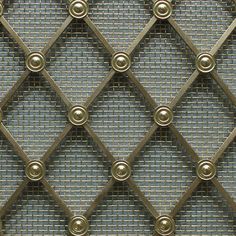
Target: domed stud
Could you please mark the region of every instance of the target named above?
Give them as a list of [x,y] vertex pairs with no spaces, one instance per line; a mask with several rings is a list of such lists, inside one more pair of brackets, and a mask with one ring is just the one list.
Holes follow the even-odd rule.
[[89,229],[89,224],[87,219],[83,216],[74,216],[76,217],[72,217],[69,222],[68,228],[71,235],[76,236],[82,236],[86,235]]
[[69,6],[69,12],[71,16],[77,19],[81,19],[85,17],[88,13],[89,8],[88,3],[84,0],[74,0],[73,2],[72,0]]
[[40,161],[30,161],[27,165],[25,171],[25,173],[29,180],[34,181],[38,181],[42,179],[44,177],[45,173],[45,168],[44,164]]
[[164,215],[159,217],[158,217],[155,224],[155,230],[159,235],[164,236],[168,236],[174,233],[175,229],[175,223],[173,219],[169,216],[168,215]]
[[68,118],[71,123],[76,126],[80,126],[86,123],[88,119],[88,113],[86,109],[84,107],[80,106],[75,106],[71,108],[68,114]]
[[203,73],[208,73],[210,72],[215,68],[216,64],[215,60],[212,55],[211,55],[208,53],[202,53],[198,55],[196,61],[196,66],[199,71]]
[[171,109],[169,107],[165,106],[160,106],[162,107],[158,107],[154,114],[154,121],[155,121],[157,125],[164,127],[167,126],[172,123],[173,119],[173,113]]
[[45,64],[46,64],[44,55],[38,52],[34,52],[29,54],[26,60],[26,66],[30,71],[35,72],[39,72],[43,70],[45,66]]
[[127,180],[131,175],[131,169],[129,164],[125,161],[117,161],[113,163],[111,171],[113,178],[116,179],[116,180],[121,182]]
[[113,55],[111,65],[112,63],[112,68],[116,71],[121,73],[125,72],[130,69],[131,65],[131,60],[128,54],[122,52],[118,52]]
[[210,161],[206,160],[203,160],[199,162],[197,166],[197,174],[200,179],[205,180],[205,181],[210,180],[214,178],[216,174],[216,168],[215,164]]
[[2,16],[4,12],[4,7],[2,3],[0,3],[0,16]]
[[167,19],[171,16],[172,12],[172,7],[171,3],[167,0],[157,0],[154,4],[153,8],[153,12],[156,17],[157,18],[163,20]]

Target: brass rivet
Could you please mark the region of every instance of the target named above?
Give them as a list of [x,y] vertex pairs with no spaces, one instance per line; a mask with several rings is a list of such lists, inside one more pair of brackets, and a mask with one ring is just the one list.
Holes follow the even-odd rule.
[[113,163],[111,171],[113,178],[117,180],[118,181],[124,181],[128,179],[131,175],[131,169],[129,164],[125,161],[117,161]]
[[165,127],[163,126],[168,126],[173,120],[173,113],[169,107],[165,106],[160,106],[162,107],[158,107],[154,114],[154,121],[160,126]]
[[71,2],[69,6],[69,12],[71,16],[77,19],[81,19],[85,17],[88,13],[89,7],[87,2],[83,0],[75,0]]
[[155,224],[155,230],[159,235],[164,236],[168,236],[174,233],[175,229],[175,223],[173,219],[169,216],[168,215],[164,215],[159,217],[158,217]]
[[71,123],[76,126],[80,126],[86,123],[88,119],[88,113],[86,109],[84,107],[80,106],[75,106],[71,108],[68,114],[68,118]]
[[4,12],[4,7],[2,3],[0,3],[0,16],[2,16]]
[[42,179],[44,177],[45,173],[45,168],[44,164],[40,161],[30,161],[27,165],[25,171],[26,176],[32,181],[38,181]]
[[203,160],[199,162],[197,166],[197,174],[200,179],[205,180],[210,180],[214,178],[216,174],[216,169],[215,164],[208,160]]
[[153,8],[153,12],[155,16],[159,19],[163,20],[169,18],[171,16],[172,12],[172,7],[171,3],[167,0],[157,0],[154,4]]
[[88,220],[83,216],[74,216],[76,217],[72,217],[69,222],[68,228],[71,235],[76,236],[82,236],[86,234],[88,232],[89,226]]
[[45,63],[45,58],[42,53],[36,52],[34,52],[29,54],[26,60],[26,65],[29,70],[33,72],[39,72],[44,69],[46,62]]
[[214,57],[208,53],[202,53],[198,55],[196,61],[196,66],[199,71],[203,73],[208,73],[212,71],[215,67],[216,65]]
[[115,53],[112,58],[112,62],[111,63],[114,70],[118,72],[126,72],[131,66],[131,60],[128,54],[127,54],[123,52],[117,52],[119,53]]

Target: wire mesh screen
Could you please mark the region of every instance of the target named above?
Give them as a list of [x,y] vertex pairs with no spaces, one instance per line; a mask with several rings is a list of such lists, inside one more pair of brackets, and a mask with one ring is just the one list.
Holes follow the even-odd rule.
[[97,235],[131,235],[179,236],[202,235],[227,236],[236,235],[236,55],[236,0],[228,0],[86,0],[0,0],[0,173],[0,236],[11,235],[66,235],[70,236]]

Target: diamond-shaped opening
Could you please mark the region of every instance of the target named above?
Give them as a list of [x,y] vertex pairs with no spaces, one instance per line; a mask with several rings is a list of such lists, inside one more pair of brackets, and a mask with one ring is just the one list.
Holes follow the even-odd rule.
[[221,49],[220,49],[216,59],[217,59],[217,69],[219,74],[226,84],[234,94],[236,97],[236,85],[235,81],[236,69],[236,46],[235,48],[236,40],[236,30],[234,30],[234,31],[229,37],[224,44]]
[[86,100],[91,95],[93,90],[104,80],[108,73],[110,57],[103,47],[90,31],[84,22],[77,21],[73,21],[67,30],[60,37],[53,48],[52,48],[48,57],[48,69],[53,78],[70,99],[74,102],[80,104]]
[[62,0],[50,0],[52,1],[44,0],[13,0],[4,1],[5,9],[4,15],[9,22],[26,44],[33,50],[38,51],[42,49],[52,36],[55,31],[60,27],[65,20],[68,14],[67,10],[66,1]]
[[158,104],[166,104],[170,102],[193,72],[195,67],[193,55],[190,50],[169,24],[165,22],[158,22],[154,28],[150,32],[143,41],[138,48],[138,52],[134,56],[132,67],[139,80],[153,97]]
[[201,158],[210,158],[225,140],[228,136],[235,126],[236,121],[235,114],[236,111],[234,106],[230,103],[228,99],[212,78],[203,76],[200,76],[184,97],[180,104],[176,107],[174,123],[186,139],[192,146]]
[[110,43],[116,50],[123,51],[127,48],[145,26],[152,16],[151,11],[151,2],[148,0],[141,1],[139,0],[131,0],[127,1],[121,0],[91,0],[90,3],[90,13],[89,15]]
[[228,206],[218,191],[214,188],[210,182],[208,182],[199,186],[196,192],[194,192],[192,196],[183,207],[178,214],[176,218],[176,236],[189,235],[213,235],[218,236],[222,235],[229,236],[236,234],[236,223],[235,225],[236,216]]
[[203,0],[205,1],[187,0],[189,1],[176,0],[175,2],[176,6],[173,11],[173,16],[187,35],[191,37],[194,43],[199,49],[209,51],[212,47],[217,41],[232,22],[234,19],[234,5],[233,1],[227,0]]
[[83,214],[87,209],[96,196],[106,184],[108,180],[108,170],[110,169],[105,161],[103,155],[98,150],[98,149],[91,139],[87,137],[89,135],[82,129],[73,129],[69,134],[65,141],[61,144],[55,155],[50,158],[48,169],[48,180],[55,190],[71,209],[78,215]]
[[4,204],[7,200],[14,192],[20,183],[23,179],[24,173],[24,169],[22,160],[16,155],[12,149],[12,148],[9,143],[6,139],[2,137],[2,134],[0,134],[0,177],[1,175],[0,182],[0,205],[4,205]]
[[18,45],[14,42],[10,36],[3,27],[1,24],[0,31],[0,52],[1,50],[0,59],[1,63],[0,64],[1,77],[0,90],[0,100],[3,98],[6,93],[20,77],[22,74],[24,70],[24,55],[22,51],[20,50]]
[[22,86],[17,92],[4,112],[4,122],[11,133],[31,159],[36,159],[41,158],[43,154],[49,147],[62,131],[65,126],[67,121],[66,114],[66,109],[59,98],[58,98],[49,85],[42,76],[31,74],[26,80]]
[[144,148],[134,163],[133,172],[133,178],[144,194],[155,207],[160,214],[168,214],[194,179],[195,175],[195,171],[189,156],[186,155],[176,141],[169,129],[159,129]]
[[231,144],[227,149],[224,154],[221,158],[218,164],[218,176],[219,180],[221,183],[225,188],[232,196],[235,200],[236,201],[236,156],[236,139],[235,141],[231,143]]
[[3,235],[19,235],[19,233],[22,235],[66,235],[66,230],[67,220],[63,213],[53,200],[43,188],[43,186],[39,183],[30,183],[28,187],[24,190],[22,195],[12,207],[10,211],[3,220]]
[[153,231],[153,221],[140,202],[136,198],[133,193],[128,188],[126,184],[118,183],[120,184],[115,184],[113,189],[98,207],[94,213],[91,217],[90,224],[90,229],[91,235],[152,235]]
[[140,141],[143,137],[152,123],[152,118],[150,108],[145,104],[144,100],[132,85],[128,81],[127,76],[117,75],[110,83],[108,88],[106,88],[102,95],[100,95],[95,103],[91,108],[90,117],[92,127],[101,139],[113,154],[115,158],[126,158]]

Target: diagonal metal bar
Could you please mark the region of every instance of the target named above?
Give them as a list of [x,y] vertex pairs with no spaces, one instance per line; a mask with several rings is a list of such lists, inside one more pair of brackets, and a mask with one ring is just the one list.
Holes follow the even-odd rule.
[[140,43],[150,31],[157,21],[157,18],[154,16],[153,16],[144,28],[136,38],[131,44],[127,50],[127,54],[131,55],[135,50]]
[[84,104],[84,107],[88,108],[93,103],[103,90],[109,83],[112,79],[116,73],[112,68],[107,76],[99,85],[93,92],[91,96],[88,98]]
[[132,71],[129,69],[126,73],[128,76],[130,80],[136,87],[141,93],[145,99],[152,107],[154,110],[157,106],[157,103],[156,102],[146,90],[143,86],[138,80]]
[[84,20],[88,26],[100,41],[107,50],[111,55],[115,53],[115,51],[112,46],[111,46],[107,40],[100,31],[97,27],[87,15],[84,19]]
[[14,87],[11,87],[3,98],[0,103],[0,109],[2,109],[12,98],[16,92],[23,83],[27,78],[31,72],[27,69],[22,75],[16,82],[13,86]]
[[169,107],[172,109],[174,109],[191,86],[195,81],[198,78],[199,74],[198,70],[195,70],[188,80],[186,82],[181,88],[180,90],[174,99],[170,102]]
[[107,148],[102,142],[100,139],[93,130],[90,125],[86,123],[85,125],[84,123],[84,126],[85,130],[86,130],[93,140],[101,150],[107,159],[112,163],[116,160],[109,150]]
[[66,204],[55,191],[45,178],[44,177],[41,181],[43,185],[46,190],[51,196],[54,200],[69,218],[73,216],[74,214],[71,210]]
[[198,155],[194,150],[192,147],[186,140],[178,130],[175,126],[174,124],[170,124],[169,127],[170,129],[176,137],[177,139],[180,143],[186,150],[187,152],[191,157],[193,162],[196,162],[200,160],[199,156]]
[[67,28],[73,20],[73,17],[69,15],[65,21],[63,23],[60,28],[56,31],[52,37],[46,45],[42,50],[41,52],[46,55],[50,49],[55,43],[61,35]]
[[133,163],[135,159],[142,149],[148,142],[154,134],[156,131],[158,127],[156,123],[155,122],[143,138],[136,147],[130,155],[128,156],[127,161],[131,164]]
[[134,179],[130,178],[127,181],[127,182],[129,186],[137,196],[139,200],[144,206],[147,210],[152,216],[152,217],[156,218],[160,215],[159,214],[154,207],[141,191],[137,185],[133,180]]
[[4,217],[7,212],[9,211],[13,204],[17,201],[18,197],[22,194],[23,190],[25,189],[29,182],[29,181],[26,177],[17,188],[15,191],[10,197],[7,201],[0,209],[0,218]]
[[211,75],[212,77],[221,88],[224,92],[225,94],[230,100],[233,104],[235,107],[236,105],[236,98],[235,96],[224,82],[220,77],[216,70],[213,70],[211,73]]
[[233,21],[227,29],[223,34],[221,37],[213,47],[210,52],[211,55],[215,55],[225,42],[227,39],[229,37],[236,27],[236,19],[233,20]]
[[97,195],[95,199],[91,204],[83,215],[88,219],[93,213],[97,207],[103,200],[106,197],[113,187],[116,181],[115,181],[112,177],[104,187],[101,192]]
[[9,142],[12,146],[16,154],[21,158],[24,163],[26,163],[30,161],[30,160],[27,155],[20,146],[12,135],[5,126],[1,123],[0,124],[0,130],[4,136]]
[[221,146],[217,151],[214,156],[213,156],[211,160],[213,163],[217,163],[219,159],[220,158],[221,158],[223,154],[228,147],[234,140],[236,137],[236,128],[233,129],[233,130]]
[[168,21],[170,24],[179,35],[184,41],[195,55],[198,55],[199,51],[195,45],[193,43],[189,36],[186,34],[185,33],[173,18],[174,17],[170,17],[169,19],[168,17]]
[[67,107],[68,108],[72,107],[73,105],[72,103],[63,92],[61,89],[52,78],[46,69],[42,70],[41,72],[44,77],[49,83],[53,89],[62,100],[65,104]]
[[30,53],[31,52],[30,50],[23,41],[13,28],[11,26],[8,22],[4,17],[3,15],[1,18],[0,16],[0,21],[4,27],[12,37],[17,43],[26,55]]
[[69,123],[65,126],[65,127],[63,131],[54,142],[49,148],[46,152],[41,159],[41,161],[45,163],[56,150],[61,143],[72,129],[73,127],[73,125]]
[[215,187],[216,187],[223,197],[227,202],[232,210],[236,213],[236,203],[229,193],[228,193],[222,185],[218,180],[216,177],[211,180]]
[[179,211],[190,197],[192,196],[192,194],[197,188],[202,181],[201,179],[197,177],[192,183],[186,191],[179,200],[172,210],[170,214],[173,218],[176,216]]

